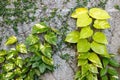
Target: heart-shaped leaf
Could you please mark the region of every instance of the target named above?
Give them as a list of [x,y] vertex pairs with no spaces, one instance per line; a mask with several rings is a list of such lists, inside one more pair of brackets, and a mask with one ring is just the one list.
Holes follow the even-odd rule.
[[77,44],[77,48],[78,52],[88,52],[90,49],[90,43],[86,40],[88,39],[80,39]]
[[93,36],[93,40],[99,43],[108,44],[107,38],[106,37],[104,33],[100,32],[96,32]]
[[106,58],[104,58],[103,57],[102,62],[105,69],[108,64],[110,59]]
[[81,65],[81,70],[82,76],[86,74],[87,73],[89,69],[89,65],[87,64],[82,66]]
[[40,50],[40,43],[39,42],[35,44],[28,47],[28,51],[33,52],[41,51]]
[[46,69],[46,66],[43,62],[41,65],[40,63],[39,69],[41,73],[44,73]]
[[3,65],[3,70],[7,72],[15,68],[14,67],[15,65],[13,63],[9,62],[9,63]]
[[4,56],[8,53],[7,52],[6,50],[0,50],[0,56]]
[[50,32],[48,33],[47,33],[44,37],[47,42],[51,44],[56,45],[57,41],[57,36],[54,34],[56,33]]
[[110,58],[110,56],[107,51],[107,49],[105,45],[101,44],[98,43],[93,41],[91,44],[91,49],[98,54],[104,57]]
[[110,25],[107,20],[95,20],[93,26],[97,29],[105,29],[110,28]]
[[4,57],[0,57],[0,63],[3,63],[5,59]]
[[5,44],[5,45],[9,45],[13,44],[17,42],[17,38],[14,36],[10,36],[7,40]]
[[88,61],[90,61],[96,66],[102,68],[102,65],[100,60],[98,56],[96,56],[98,55],[94,53],[90,53],[90,55],[88,59],[90,60]]
[[109,64],[114,67],[120,67],[120,64],[116,61],[118,60],[112,59],[110,59]]
[[23,61],[21,57],[17,57],[15,61],[15,64],[21,68],[22,68],[23,64]]
[[45,32],[49,29],[45,23],[44,22],[40,22],[42,23],[36,24],[34,25],[32,29],[32,33],[34,34],[37,33],[37,34]]
[[89,38],[91,35],[92,37],[93,31],[90,27],[89,25],[88,27],[82,28],[80,34],[80,39]]
[[65,41],[68,42],[73,43],[77,43],[79,39],[79,32],[77,31],[73,31],[69,33],[66,37]]
[[7,61],[8,60],[12,58],[17,55],[18,55],[18,52],[13,48],[11,49],[9,50],[11,51],[9,51],[7,56],[6,57]]
[[79,53],[78,58],[79,59],[87,59],[89,57],[90,53],[88,52],[84,52],[86,53]]
[[52,66],[53,64],[53,59],[52,58],[48,58],[44,56],[42,56],[42,61],[47,64]]
[[110,16],[105,10],[98,8],[91,8],[89,11],[89,15],[94,18],[97,19],[106,19],[110,18]]
[[86,59],[79,59],[78,62],[78,66],[82,66],[87,64],[88,62],[88,60]]
[[96,74],[98,73],[98,70],[96,66],[92,64],[89,64],[89,71]]
[[107,71],[107,68],[104,68],[100,70],[100,75],[101,77],[106,75]]
[[108,70],[108,74],[112,75],[113,76],[117,76],[118,74],[118,72],[116,71],[117,70],[111,67],[109,67]]
[[84,14],[88,13],[88,9],[86,8],[77,8],[71,15],[72,18],[78,18],[78,17],[82,15],[80,14]]
[[17,51],[21,53],[27,53],[27,49],[25,44],[21,43],[22,44],[17,44],[16,47]]

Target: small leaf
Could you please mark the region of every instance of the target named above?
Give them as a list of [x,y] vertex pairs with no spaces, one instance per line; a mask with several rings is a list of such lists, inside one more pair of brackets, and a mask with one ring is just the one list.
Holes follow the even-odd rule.
[[107,71],[107,67],[100,70],[100,75],[101,77],[106,75]]
[[17,57],[15,63],[18,67],[22,68],[23,64],[24,61],[23,61],[21,57]]
[[98,73],[98,70],[96,66],[92,64],[89,64],[89,71],[96,74]]
[[92,22],[92,18],[89,17],[88,14],[82,14],[77,20],[77,24],[76,22],[78,28],[79,27],[85,27],[91,24]]
[[110,25],[107,20],[95,20],[93,26],[97,29],[106,29],[110,28]]
[[102,68],[102,65],[100,60],[98,56],[96,56],[98,55],[94,53],[90,53],[90,55],[88,59],[96,66]]
[[0,50],[0,56],[4,56],[8,53],[7,52],[6,50]]
[[16,75],[12,72],[9,72],[5,74],[5,79],[9,80],[14,79],[12,78]]
[[99,8],[91,8],[89,11],[89,15],[94,18],[97,19],[106,19],[110,18],[109,14],[104,10]]
[[80,39],[77,44],[77,48],[78,52],[88,52],[90,49],[90,43],[86,40],[88,39]]
[[88,52],[84,52],[86,53],[79,53],[78,55],[78,59],[87,59],[89,57],[90,53]]
[[86,8],[77,8],[71,15],[71,17],[75,18],[79,18],[78,17],[82,15],[80,14],[84,14],[88,13],[88,9]]
[[86,59],[79,59],[78,62],[78,66],[83,66],[87,64],[88,64],[88,60]]
[[87,73],[89,69],[89,65],[87,64],[84,66],[85,65],[81,66],[82,76],[86,74]]
[[108,70],[108,74],[112,75],[113,76],[117,76],[118,74],[116,70],[117,69],[115,69],[111,67],[109,67]]
[[114,59],[110,59],[109,64],[114,67],[120,67],[120,64]]
[[106,58],[104,58],[103,57],[102,62],[105,69],[108,64],[110,59]]
[[36,24],[34,25],[32,29],[32,32],[33,34],[38,33],[36,34],[42,33],[48,31],[49,28],[47,26],[44,22],[40,22],[42,23]]
[[43,62],[41,65],[40,63],[39,69],[41,73],[44,73],[46,69],[46,66]]
[[91,49],[98,54],[104,57],[109,58],[110,58],[110,56],[107,51],[107,49],[105,45],[101,44],[98,43],[93,41],[91,44]]
[[3,63],[5,59],[4,57],[0,57],[0,63]]
[[42,56],[42,61],[47,64],[52,66],[53,64],[53,59],[52,58],[48,58],[44,56]]
[[14,69],[14,64],[10,62],[8,63],[3,65],[3,70],[7,72],[13,69]]
[[96,32],[93,36],[93,40],[99,43],[105,44],[109,44],[108,43],[107,39],[104,33],[100,32]]
[[26,39],[25,41],[26,45],[32,45],[38,42],[39,41],[39,37],[35,35],[30,34]]
[[79,32],[77,31],[73,31],[69,33],[66,37],[65,41],[71,43],[77,43],[79,39]]
[[52,54],[51,56],[52,52],[52,49],[50,45],[48,44],[42,45],[41,43],[40,48],[40,49],[43,55],[49,58],[51,58]]
[[14,36],[10,36],[7,40],[5,44],[5,45],[9,45],[13,44],[17,42],[17,38]]
[[36,62],[32,64],[32,68],[35,68],[39,67],[39,62]]
[[89,38],[91,35],[92,37],[93,31],[90,27],[89,25],[88,27],[82,28],[80,34],[80,39]]
[[107,75],[103,76],[102,75],[102,80],[108,80],[108,79]]
[[33,52],[41,51],[40,50],[40,43],[37,43],[28,47],[28,51]]
[[22,42],[21,44],[17,44],[16,47],[17,51],[21,53],[27,53],[26,44],[25,46]]
[[50,32],[48,33],[47,33],[44,37],[47,42],[51,44],[56,45],[57,41],[57,36],[54,34],[56,33]]

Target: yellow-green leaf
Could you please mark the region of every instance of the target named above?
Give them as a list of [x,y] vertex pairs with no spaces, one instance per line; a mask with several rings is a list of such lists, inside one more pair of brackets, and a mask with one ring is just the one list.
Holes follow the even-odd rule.
[[82,14],[77,20],[77,27],[85,27],[89,25],[90,23],[91,25],[92,19],[87,15],[89,14]]
[[90,49],[90,43],[86,40],[88,39],[80,39],[77,44],[77,51],[80,52],[88,52]]
[[9,63],[3,65],[3,70],[7,72],[15,68],[14,67],[15,65],[13,63],[9,62]]
[[96,73],[97,75],[98,71],[98,70],[96,66],[92,64],[89,64],[89,71],[93,73]]
[[78,62],[78,66],[83,66],[87,64],[88,62],[88,60],[86,59],[79,59]]
[[0,56],[4,56],[8,53],[7,52],[6,50],[0,50]]
[[104,44],[100,44],[94,41],[91,43],[91,49],[98,54],[104,57],[110,58],[110,54],[109,56],[106,46]]
[[105,29],[110,28],[110,25],[107,20],[95,20],[93,26],[97,29]]
[[5,44],[5,45],[9,45],[13,44],[17,42],[17,38],[14,36],[10,36],[7,40]]
[[90,27],[89,25],[88,27],[82,28],[80,34],[80,39],[88,38],[88,37],[92,36],[93,32],[93,31]]
[[65,41],[68,42],[73,43],[77,43],[79,39],[79,32],[77,31],[73,31],[69,33],[66,37]]
[[90,53],[88,52],[84,52],[86,53],[79,53],[78,55],[78,59],[87,59],[89,57]]
[[85,14],[88,13],[88,9],[86,8],[77,8],[71,15],[71,17],[76,18],[78,18],[81,14]]
[[53,59],[52,58],[48,58],[44,56],[42,56],[42,61],[47,64],[52,66],[53,64]]
[[0,63],[3,63],[5,59],[4,57],[0,57]]
[[108,44],[108,42],[105,34],[101,32],[96,32],[93,36],[93,40],[99,43],[106,44]]
[[27,53],[27,49],[25,44],[21,43],[22,44],[17,44],[16,47],[17,51],[21,53]]
[[110,15],[104,10],[100,8],[91,8],[89,11],[89,15],[94,18],[97,19],[106,19],[110,18]]
[[88,59],[90,60],[88,61],[90,61],[96,66],[102,68],[102,65],[100,60],[97,54],[93,53],[90,53],[90,55]]

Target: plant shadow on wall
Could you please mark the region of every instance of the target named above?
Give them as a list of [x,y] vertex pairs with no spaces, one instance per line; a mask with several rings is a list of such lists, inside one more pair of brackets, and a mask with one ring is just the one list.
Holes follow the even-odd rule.
[[120,65],[114,58],[115,55],[112,54],[107,51],[107,47],[106,46],[108,43],[106,36],[102,31],[103,30],[111,27],[107,21],[110,17],[108,13],[104,10],[99,8],[92,8],[89,10],[86,8],[78,8],[72,13],[71,17],[73,18],[77,18],[77,23],[76,21],[77,29],[69,33],[66,37],[65,41],[71,43],[75,43],[77,46],[77,59],[78,61],[77,66],[79,67],[78,71],[77,71],[75,76],[75,80],[119,80],[118,74],[115,68],[118,67],[120,67]]
[[[51,28],[44,23],[42,21],[41,23],[35,24],[32,29],[32,33],[28,35],[28,36],[25,41],[25,43],[18,43],[17,38],[14,36],[9,37],[5,44],[6,45],[10,46],[10,45],[14,44],[17,46],[14,48],[9,49],[11,50],[0,50],[0,68],[2,69],[0,73],[0,79],[3,80],[40,80],[40,76],[45,73],[49,71],[53,71],[55,67],[54,68],[54,63],[52,57],[53,53],[52,50],[52,46],[56,46],[57,39],[56,30],[52,28]],[[26,57],[21,57],[23,54],[23,56],[27,55],[31,55],[32,56]]]

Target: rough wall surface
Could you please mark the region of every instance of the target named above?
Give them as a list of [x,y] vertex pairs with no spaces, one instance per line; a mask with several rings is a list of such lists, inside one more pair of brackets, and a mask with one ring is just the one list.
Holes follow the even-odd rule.
[[[0,47],[0,49],[6,49],[10,47],[3,46],[6,40],[6,36],[15,35],[18,37],[19,41],[20,42],[24,42],[24,41],[26,37],[31,31],[31,27],[36,23],[40,22],[42,16],[43,17],[48,17],[52,11],[53,9],[57,8],[57,12],[54,18],[52,19],[48,22],[46,23],[50,26],[59,29],[63,28],[62,27],[65,23],[66,21],[68,24],[68,31],[65,33],[67,33],[72,30],[75,29],[75,20],[69,17],[71,16],[66,17],[66,15],[68,15],[71,9],[71,8],[75,8],[77,5],[76,0],[38,0],[37,5],[39,9],[36,11],[35,16],[38,18],[35,21],[35,22],[30,23],[18,24],[18,35],[16,35],[12,28],[8,27],[0,27],[0,37],[2,37],[2,41]],[[55,52],[53,56],[56,68],[54,72],[52,73],[48,73],[42,76],[41,80],[74,80],[74,74],[77,68],[76,65],[75,55],[76,55],[75,51],[76,50],[71,47],[69,47],[64,43],[63,42],[60,50]],[[111,19],[109,21],[111,25],[111,28],[109,30],[105,30],[105,32],[108,38],[109,43],[108,48],[109,52],[112,53],[117,54],[116,58],[120,63],[120,54],[119,56],[120,50],[119,52],[120,44],[120,11],[116,10],[113,6],[117,4],[120,5],[120,0],[108,0],[107,4],[106,5],[106,9],[111,16]],[[70,54],[70,58],[68,62],[64,60],[60,57],[61,54],[65,54],[66,53]],[[99,0],[90,0],[89,4],[88,2],[88,7],[94,6],[99,3]],[[43,12],[42,9],[45,6],[47,6],[47,10]],[[59,42],[61,41],[61,37],[59,37]],[[61,15],[61,18],[58,17],[58,15]],[[1,18],[0,20],[2,20]]]

